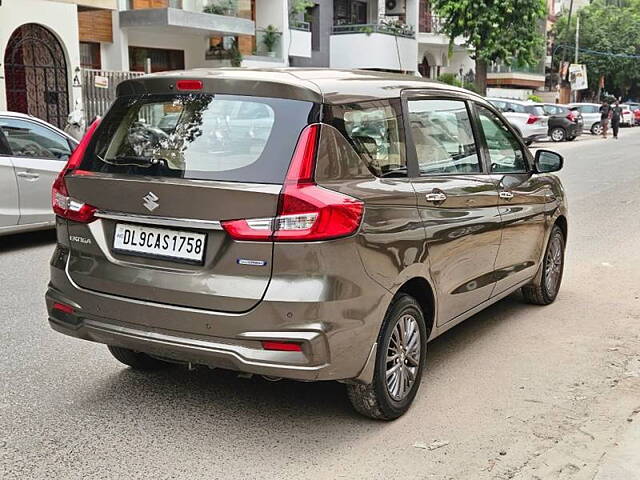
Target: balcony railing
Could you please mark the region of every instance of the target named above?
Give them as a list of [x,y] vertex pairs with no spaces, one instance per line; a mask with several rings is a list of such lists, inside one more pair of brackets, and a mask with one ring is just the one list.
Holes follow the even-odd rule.
[[412,27],[408,25],[377,23],[375,24],[361,24],[339,25],[335,25],[332,32],[334,35],[355,34],[367,34],[378,33],[391,35],[408,38],[415,38],[415,33]]
[[309,32],[310,30],[310,24],[311,23],[302,21],[294,20],[290,20],[290,21],[289,25],[291,29]]
[[421,33],[442,34],[443,32],[444,19],[441,17],[433,15],[427,15],[420,18],[419,32]]
[[544,60],[534,65],[523,65],[515,63],[510,65],[499,63],[495,63],[490,65],[488,71],[489,74],[494,73],[494,74],[515,73],[522,73],[536,75],[544,75]]

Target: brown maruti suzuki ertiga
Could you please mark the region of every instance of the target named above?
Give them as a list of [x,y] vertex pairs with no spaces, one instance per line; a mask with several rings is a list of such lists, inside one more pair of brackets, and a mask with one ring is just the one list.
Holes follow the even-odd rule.
[[489,305],[520,288],[528,302],[545,305],[554,301],[561,283],[567,228],[565,197],[560,181],[551,173],[562,168],[562,156],[539,149],[534,158],[511,127],[487,101],[467,91],[406,76],[370,72],[309,69],[259,70],[228,69],[156,74],[121,83],[116,101],[99,125],[94,124],[54,184],[52,198],[57,218],[57,247],[51,261],[51,280],[46,297],[50,326],[64,334],[106,344],[115,358],[137,370],[155,369],[176,362],[307,381],[342,380],[357,412],[378,419],[395,419],[408,409],[420,385],[428,341]]

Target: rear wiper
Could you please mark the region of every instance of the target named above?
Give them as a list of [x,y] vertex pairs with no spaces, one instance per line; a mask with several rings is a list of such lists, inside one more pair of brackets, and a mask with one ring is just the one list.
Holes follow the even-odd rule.
[[105,162],[115,165],[122,166],[136,166],[140,167],[147,168],[159,165],[168,166],[168,161],[163,158],[148,157],[138,156],[128,156],[124,155],[122,156],[118,156],[111,159],[104,159]]

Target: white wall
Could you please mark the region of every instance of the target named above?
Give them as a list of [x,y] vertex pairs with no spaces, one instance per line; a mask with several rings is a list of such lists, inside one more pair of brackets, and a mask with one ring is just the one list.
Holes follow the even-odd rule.
[[291,29],[290,32],[290,46],[288,54],[291,56],[302,57],[307,58],[311,58],[312,54],[311,36],[311,32],[308,32],[299,30],[295,30]]
[[256,21],[255,19],[256,30],[265,29],[268,25],[273,25],[282,33],[281,40],[281,45],[283,49],[283,57],[288,62],[288,55],[287,53],[290,42],[290,35],[288,15],[288,2],[283,0],[260,0],[256,2]]
[[119,14],[118,10],[112,13],[113,37],[113,43],[101,43],[101,61],[103,70],[124,71],[129,71],[128,36],[128,30],[124,29],[120,29]]
[[[68,72],[68,89],[70,93],[70,110],[74,109],[74,102],[81,102],[81,87],[72,87],[72,77],[76,68],[80,66],[79,39],[77,9],[76,5],[40,0],[3,0],[0,9],[0,63],[4,63],[4,55],[9,38],[16,29],[25,23],[37,23],[47,28],[60,40],[66,56]],[[0,69],[0,110],[5,110],[7,105],[4,72],[4,65]]]
[[466,51],[458,51],[456,50],[450,58],[446,67],[442,69],[442,73],[450,73],[459,74],[461,67],[463,70],[463,74],[465,75],[471,70],[475,71],[475,62],[469,55]]
[[[385,34],[373,33],[369,35],[357,33],[357,34],[331,35],[330,64],[331,68],[375,68],[397,70],[415,71],[417,67],[418,46],[415,39],[401,37]],[[396,48],[396,39],[398,43]]]

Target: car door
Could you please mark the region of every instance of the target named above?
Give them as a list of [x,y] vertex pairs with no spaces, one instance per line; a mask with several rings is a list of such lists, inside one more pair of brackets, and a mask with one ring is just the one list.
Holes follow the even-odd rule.
[[494,287],[493,270],[500,244],[500,217],[498,209],[497,181],[486,173],[478,151],[477,136],[466,97],[447,97],[412,92],[406,96],[407,135],[408,155],[416,173],[412,180],[427,241],[429,269],[438,299],[438,326],[452,320],[489,299]]
[[19,220],[19,203],[17,183],[9,145],[0,129],[0,230],[17,225]]
[[553,201],[551,186],[545,178],[533,174],[531,157],[527,149],[517,138],[504,120],[489,106],[476,104],[475,109],[479,124],[484,155],[489,160],[490,176],[498,186],[499,194],[498,206],[502,225],[502,241],[495,265],[496,287],[493,295],[499,294],[534,276],[537,270],[544,245],[546,222],[545,206],[547,202]]
[[31,120],[9,117],[0,117],[0,128],[3,132],[7,140],[12,153],[11,158],[17,180],[20,208],[19,225],[53,222],[54,217],[51,207],[51,187],[57,175],[63,168],[71,153],[70,145],[66,138],[57,132]]

